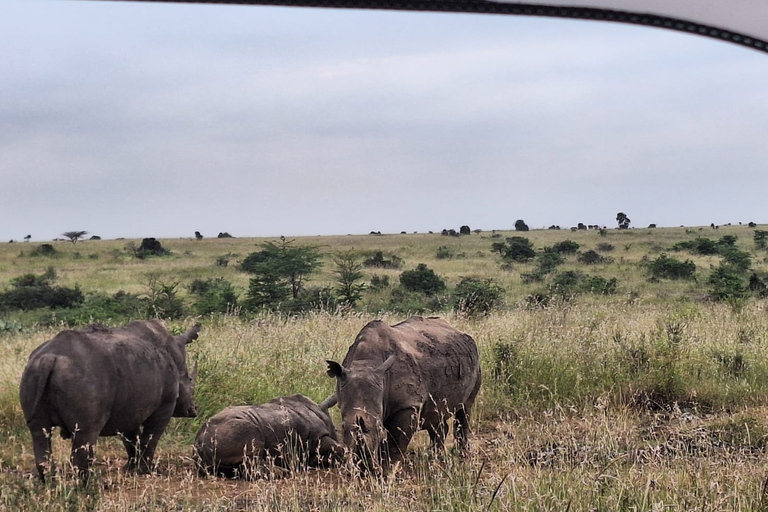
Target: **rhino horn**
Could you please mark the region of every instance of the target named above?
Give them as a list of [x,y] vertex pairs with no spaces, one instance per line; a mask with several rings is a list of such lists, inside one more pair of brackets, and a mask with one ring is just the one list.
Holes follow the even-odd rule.
[[388,357],[385,361],[374,370],[376,374],[382,375],[391,368],[396,361],[395,355],[393,354]]
[[194,326],[181,335],[176,337],[177,340],[182,341],[186,344],[191,343],[198,338],[201,327],[201,323],[196,323]]
[[196,382],[197,377],[198,373],[198,361],[195,361],[195,365],[194,365],[192,373],[190,375],[191,380],[194,382]]
[[319,408],[324,411],[327,412],[327,411],[338,403],[338,399],[335,393],[324,400],[322,403],[318,404]]

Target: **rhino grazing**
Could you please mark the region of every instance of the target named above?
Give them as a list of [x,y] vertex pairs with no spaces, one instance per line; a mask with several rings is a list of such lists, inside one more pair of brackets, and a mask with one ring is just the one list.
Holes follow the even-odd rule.
[[327,410],[336,403],[333,396],[319,405],[303,395],[297,394],[291,396],[279,397],[261,405],[228,407],[212,417],[201,427],[197,435],[195,446],[198,465],[201,473],[250,478],[259,474],[261,465],[271,460],[275,467],[287,470],[297,467],[313,467],[329,465],[339,461],[346,450],[338,441],[335,429]]
[[453,415],[455,446],[463,453],[467,451],[470,413],[481,384],[481,372],[477,347],[473,339],[441,319],[414,316],[392,327],[378,320],[370,322],[360,331],[342,363],[329,360],[327,374],[337,380],[336,395],[341,412],[343,440],[363,468],[377,462],[391,463],[400,460],[415,432],[421,429],[428,430],[433,449],[442,450],[448,431],[448,420]]
[[121,436],[128,456],[127,470],[150,471],[158,441],[172,417],[195,417],[196,410],[193,398],[197,366],[190,376],[186,362],[186,345],[197,338],[200,328],[199,323],[180,336],[174,336],[157,320],[147,321],[135,321],[116,329],[93,324],[81,330],[66,330],[36,348],[30,356],[21,378],[20,399],[25,418],[32,435],[36,465],[40,478],[44,479],[51,452],[52,428],[59,427],[62,438],[72,439],[71,459],[82,479],[87,480],[98,436]]

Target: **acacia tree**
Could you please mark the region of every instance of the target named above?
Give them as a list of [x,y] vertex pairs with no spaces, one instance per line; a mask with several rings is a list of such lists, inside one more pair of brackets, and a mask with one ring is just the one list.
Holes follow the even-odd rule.
[[74,244],[81,238],[89,232],[85,231],[69,231],[64,233],[63,232],[62,236],[69,238],[72,243]]

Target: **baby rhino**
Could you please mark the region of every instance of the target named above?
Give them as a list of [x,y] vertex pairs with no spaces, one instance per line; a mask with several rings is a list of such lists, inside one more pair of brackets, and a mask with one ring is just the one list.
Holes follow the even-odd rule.
[[202,425],[197,435],[195,446],[199,470],[203,473],[225,476],[232,478],[252,478],[267,473],[277,474],[297,469],[331,465],[343,459],[344,447],[338,441],[335,429],[328,412],[329,408],[337,402],[332,396],[320,405],[299,393],[291,396],[279,397],[261,405],[251,406],[231,406],[215,415]]

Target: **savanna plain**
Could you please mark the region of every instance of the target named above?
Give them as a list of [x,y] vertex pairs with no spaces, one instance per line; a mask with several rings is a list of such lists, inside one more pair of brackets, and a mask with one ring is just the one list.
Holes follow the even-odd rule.
[[[0,510],[200,510],[364,510],[368,511],[551,510],[768,510],[768,323],[766,226],[583,230],[482,231],[460,236],[417,234],[300,237],[291,240],[244,238],[162,239],[163,255],[140,254],[140,240],[87,240],[51,243],[53,252],[38,242],[0,243]],[[199,477],[192,461],[192,444],[200,424],[226,406],[261,403],[277,396],[302,393],[319,402],[333,392],[334,380],[326,376],[325,359],[341,360],[361,328],[371,319],[400,322],[412,314],[441,316],[476,340],[482,357],[483,385],[473,411],[470,453],[463,459],[451,450],[431,454],[426,433],[418,434],[405,461],[388,473],[360,475],[350,467],[311,470],[250,481]],[[141,476],[120,471],[126,455],[118,438],[101,438],[96,449],[95,476],[81,488],[68,465],[69,443],[55,437],[53,454],[60,470],[44,484],[36,480],[31,440],[18,400],[19,379],[31,350],[61,331],[95,321],[114,325],[158,315],[176,332],[199,320],[204,325],[199,339],[189,346],[189,364],[198,363],[197,419],[173,419],[160,442],[155,473]],[[289,309],[269,301],[265,243],[276,251],[306,248],[316,265],[282,296]],[[13,307],[33,287],[73,289],[77,300],[65,307]],[[243,263],[255,252],[254,265],[246,272]],[[439,279],[444,286],[418,288]]]

